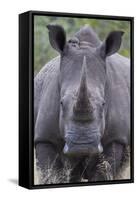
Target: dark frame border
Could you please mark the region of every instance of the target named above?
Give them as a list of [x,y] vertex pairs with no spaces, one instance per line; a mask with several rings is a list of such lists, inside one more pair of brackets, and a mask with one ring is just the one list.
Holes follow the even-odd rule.
[[[30,189],[39,189],[48,188],[67,187],[82,186],[99,185],[117,184],[126,183],[134,183],[134,17],[117,16],[95,15],[87,14],[63,13],[55,12],[33,11],[29,11],[19,15],[19,30],[20,34],[19,47],[20,51],[19,55],[20,61],[19,63],[20,67],[19,78],[20,82],[19,83],[20,87],[19,92],[19,100],[20,104],[19,108],[20,112],[19,131],[20,132],[19,139],[19,185],[26,187]],[[74,18],[86,18],[106,20],[111,20],[130,21],[130,45],[131,43],[130,53],[131,61],[130,59],[131,69],[131,76],[130,74],[131,86],[130,94],[131,102],[131,142],[131,148],[130,171],[130,179],[116,180],[109,181],[91,182],[70,183],[50,184],[34,185],[34,149],[33,151],[34,145],[34,122],[33,118],[34,110],[34,56],[34,15],[47,16],[67,17]],[[22,80],[21,68],[23,67],[23,64],[27,64],[25,65],[28,66],[28,72],[26,68],[26,72],[28,73],[28,78],[27,83],[23,88],[27,90],[27,100],[23,106],[20,99],[25,98],[21,92],[24,80]],[[23,18],[23,15],[26,16],[26,20],[22,23],[29,23],[27,25],[27,31],[26,35],[28,44],[23,51],[21,50],[22,42],[21,43],[22,38],[21,36],[23,31],[21,27],[21,18]],[[22,120],[25,120],[20,116],[25,108],[27,102],[28,104],[26,114],[28,114],[28,123],[23,124]],[[24,53],[24,57],[28,62],[21,63],[21,59],[22,53]],[[25,136],[23,139],[23,132],[21,128],[26,130]],[[23,158],[26,159],[26,164],[24,169]],[[25,146],[26,140],[28,140],[26,145]],[[24,28],[26,28],[25,24],[24,24]],[[22,183],[22,177],[24,181]],[[24,150],[26,152],[23,152],[23,148]],[[25,149],[26,146],[26,151]]]

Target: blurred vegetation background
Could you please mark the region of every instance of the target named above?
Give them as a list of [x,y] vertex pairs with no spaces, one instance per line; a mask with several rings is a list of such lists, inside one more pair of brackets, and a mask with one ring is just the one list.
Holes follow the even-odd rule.
[[51,46],[49,42],[48,31],[46,27],[49,23],[58,24],[63,26],[66,32],[67,36],[67,38],[69,38],[75,34],[80,28],[86,24],[89,24],[95,31],[98,35],[101,40],[103,40],[107,36],[110,31],[116,30],[120,30],[125,32],[123,39],[122,45],[119,52],[122,56],[123,55],[127,57],[130,57],[130,22],[128,21],[109,20],[99,19],[93,19],[79,18],[63,17],[39,16],[35,16],[34,19],[34,70],[35,76],[43,66],[50,60],[58,55],[57,51],[54,50]]

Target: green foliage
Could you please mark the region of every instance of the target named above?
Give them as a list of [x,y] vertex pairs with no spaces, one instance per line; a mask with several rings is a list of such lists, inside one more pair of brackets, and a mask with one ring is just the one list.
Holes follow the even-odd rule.
[[124,37],[123,35],[123,40],[121,48],[119,52],[120,54],[125,56],[128,57],[130,56],[130,22],[126,21],[110,20],[96,19],[76,18],[61,17],[41,16],[35,16],[34,19],[34,66],[35,74],[43,67],[45,63],[46,63],[51,59],[58,55],[58,54],[51,46],[49,42],[48,33],[46,26],[51,23],[56,24],[62,25],[64,28],[67,34],[67,38],[69,38],[75,34],[80,28],[86,24],[89,24],[95,31],[99,36],[102,41],[106,36],[107,36],[110,31],[116,30],[120,30],[125,32]]

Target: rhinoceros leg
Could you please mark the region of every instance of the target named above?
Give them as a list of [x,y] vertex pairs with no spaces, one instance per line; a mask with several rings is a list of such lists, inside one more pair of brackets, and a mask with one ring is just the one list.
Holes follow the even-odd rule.
[[71,183],[81,182],[82,176],[81,177],[82,173],[82,167],[81,163],[76,164],[78,165],[73,166],[73,170],[71,171],[70,180]]
[[52,183],[52,180],[49,180],[48,179],[49,176],[49,179],[52,179],[51,174],[52,176],[52,174],[55,170],[57,171],[61,169],[62,165],[62,163],[61,163],[59,155],[56,150],[54,146],[50,143],[37,143],[35,147],[36,151],[37,167],[39,167],[42,173],[43,179],[43,181],[44,179],[46,184],[46,180],[49,184],[50,182],[51,181]]
[[[82,172],[82,168],[81,159],[79,158],[69,157],[63,156],[62,159],[64,165],[63,169],[64,167],[64,170],[66,178],[66,182],[74,183],[79,182],[80,182],[82,177],[81,178]],[[67,178],[68,175],[68,180]]]
[[125,146],[124,144],[113,142],[115,143],[110,144],[107,149],[106,149],[104,153],[105,155],[106,160],[110,163],[111,167],[112,174],[113,180],[115,179],[122,166],[124,162],[122,161],[124,160]]
[[112,143],[106,148],[105,149],[103,154],[99,155],[97,163],[95,167],[95,169],[94,173],[92,177],[90,175],[89,180],[90,181],[102,181],[113,180],[115,179],[117,174],[121,167],[123,158],[124,147],[125,146],[119,143]]

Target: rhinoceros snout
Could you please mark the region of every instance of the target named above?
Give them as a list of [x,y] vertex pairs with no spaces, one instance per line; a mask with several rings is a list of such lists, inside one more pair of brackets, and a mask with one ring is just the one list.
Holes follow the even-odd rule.
[[88,143],[90,144],[80,144],[78,145],[70,143],[72,144],[68,144],[66,143],[63,150],[63,153],[68,156],[76,156],[74,157],[81,156],[94,155],[99,154],[103,152],[103,148],[101,144],[95,145]]

